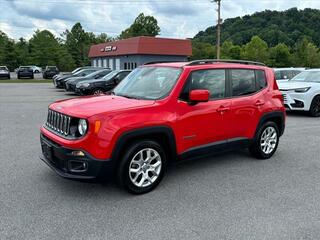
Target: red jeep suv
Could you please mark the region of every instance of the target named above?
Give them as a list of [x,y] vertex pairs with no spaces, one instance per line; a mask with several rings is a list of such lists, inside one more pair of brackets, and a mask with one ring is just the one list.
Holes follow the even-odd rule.
[[248,148],[254,157],[261,159],[268,159],[274,154],[279,143],[279,137],[283,134],[285,126],[285,111],[282,96],[277,86],[273,70],[260,63],[244,61],[220,60],[202,60],[193,62],[171,63],[164,63],[145,65],[136,69],[130,74],[108,95],[78,98],[55,102],[49,106],[47,121],[41,129],[42,160],[50,166],[60,176],[73,179],[88,179],[113,176],[131,193],[145,193],[155,188],[162,179],[168,163],[178,160],[202,157],[221,151],[239,148]]

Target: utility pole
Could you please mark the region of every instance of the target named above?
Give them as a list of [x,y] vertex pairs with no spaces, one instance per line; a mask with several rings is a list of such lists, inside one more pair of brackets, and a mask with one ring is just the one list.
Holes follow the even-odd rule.
[[214,0],[214,2],[216,2],[218,7],[217,8],[218,16],[217,27],[216,25],[217,33],[216,45],[217,55],[217,59],[220,59],[220,48],[221,42],[220,44],[221,34],[221,25],[222,21],[221,16],[221,0]]

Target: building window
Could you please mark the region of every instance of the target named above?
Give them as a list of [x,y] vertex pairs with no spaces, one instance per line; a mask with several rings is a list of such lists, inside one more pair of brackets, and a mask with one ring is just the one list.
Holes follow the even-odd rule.
[[137,67],[137,63],[135,61],[134,65],[136,69]]
[[135,63],[131,62],[131,69],[134,69],[134,64]]
[[127,68],[127,63],[125,61],[124,66],[125,71]]

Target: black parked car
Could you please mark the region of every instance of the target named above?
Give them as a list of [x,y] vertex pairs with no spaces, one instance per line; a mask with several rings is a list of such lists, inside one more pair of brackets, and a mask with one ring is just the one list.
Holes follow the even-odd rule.
[[112,70],[108,69],[102,69],[104,70],[99,70],[88,75],[84,77],[72,77],[67,79],[65,85],[66,92],[67,91],[74,92],[76,87],[76,84],[81,81],[92,81],[96,79],[100,79],[112,72]]
[[43,73],[43,78],[45,79],[49,79],[58,74],[59,74],[59,69],[55,66],[46,66],[45,71]]
[[10,72],[6,66],[0,66],[0,78],[3,78],[10,79]]
[[25,78],[29,78],[34,79],[34,74],[33,69],[29,66],[20,66],[17,71],[17,77],[18,79]]
[[53,76],[53,80],[57,79],[61,77],[69,75],[69,76],[74,74],[84,69],[92,68],[89,66],[85,66],[87,67],[79,67],[75,69],[71,72],[67,72],[56,74],[58,75]]
[[98,95],[106,92],[111,90],[119,84],[131,71],[125,70],[115,70],[117,71],[112,71],[111,73],[100,79],[88,81],[82,81],[77,83],[76,86],[75,92],[80,95]]
[[64,75],[60,77],[54,79],[53,81],[56,88],[64,88],[66,80],[72,77],[84,77],[92,73],[102,69],[103,68],[87,68],[80,70],[73,74],[69,75]]

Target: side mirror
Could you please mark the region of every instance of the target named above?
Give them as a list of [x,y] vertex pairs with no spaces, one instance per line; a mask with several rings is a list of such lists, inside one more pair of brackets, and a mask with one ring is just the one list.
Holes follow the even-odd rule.
[[202,102],[208,102],[209,100],[210,92],[208,90],[204,89],[201,89],[197,90],[191,90],[189,94],[189,97],[190,101],[195,103]]

